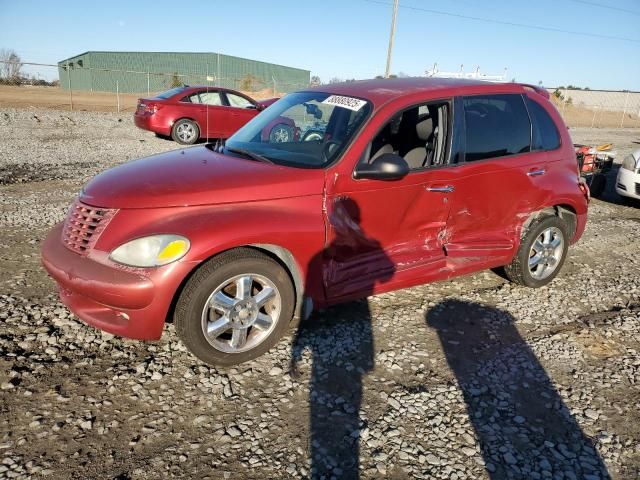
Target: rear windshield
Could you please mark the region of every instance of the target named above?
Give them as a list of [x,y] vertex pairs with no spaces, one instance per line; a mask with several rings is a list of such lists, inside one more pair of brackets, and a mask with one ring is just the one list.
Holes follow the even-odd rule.
[[155,96],[155,98],[166,99],[173,97],[173,96],[182,92],[187,89],[184,87],[177,87],[172,89],[171,89],[161,93]]

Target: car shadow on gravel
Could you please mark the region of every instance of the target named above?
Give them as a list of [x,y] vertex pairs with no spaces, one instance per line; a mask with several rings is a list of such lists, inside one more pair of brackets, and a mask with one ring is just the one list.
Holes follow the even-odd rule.
[[[311,479],[327,478],[358,479],[360,470],[360,432],[364,425],[360,417],[363,394],[364,376],[374,368],[374,342],[369,305],[366,299],[337,307],[315,314],[314,318],[300,323],[292,345],[290,365],[290,373],[295,379],[300,377],[298,366],[306,350],[311,352],[311,377],[309,381],[309,448],[311,456]],[[372,295],[376,284],[388,281],[395,271],[394,265],[384,252],[379,242],[367,235],[360,225],[360,210],[356,202],[347,197],[341,197],[334,205],[328,218],[336,235],[330,245],[313,257],[308,266],[308,273],[305,285],[320,287],[327,264],[327,258],[339,258],[346,259],[341,267],[343,271],[349,268],[349,260],[365,252],[369,259],[375,259],[376,270],[363,271],[355,264],[353,274],[358,276],[358,292],[363,298]]]
[[611,478],[592,441],[580,428],[533,351],[520,335],[511,314],[492,307],[460,300],[446,300],[429,310],[426,315],[426,325],[437,332],[445,357],[462,391],[469,418],[473,426],[487,473],[492,480],[516,478],[569,478],[591,480]]

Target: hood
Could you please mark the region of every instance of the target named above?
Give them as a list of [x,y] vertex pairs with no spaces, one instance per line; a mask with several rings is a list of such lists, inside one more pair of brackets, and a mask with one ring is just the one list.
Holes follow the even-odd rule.
[[276,102],[276,101],[280,99],[276,97],[277,98],[273,98],[261,100],[260,100],[256,102],[266,108]]
[[145,208],[219,204],[266,200],[321,194],[324,182],[324,171],[317,169],[304,169],[274,165],[216,153],[204,145],[164,153],[127,163],[108,170],[93,178],[83,189],[79,200],[89,205],[106,208]]

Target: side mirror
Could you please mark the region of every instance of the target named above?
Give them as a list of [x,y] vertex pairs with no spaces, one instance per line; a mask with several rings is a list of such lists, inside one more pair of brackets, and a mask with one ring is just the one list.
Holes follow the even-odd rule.
[[374,160],[372,163],[359,165],[354,173],[354,178],[359,179],[396,180],[404,178],[410,171],[409,164],[401,157],[392,153],[385,153]]

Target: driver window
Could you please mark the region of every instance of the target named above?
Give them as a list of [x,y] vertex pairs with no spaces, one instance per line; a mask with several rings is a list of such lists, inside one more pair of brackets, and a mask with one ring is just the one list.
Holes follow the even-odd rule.
[[250,101],[238,95],[227,92],[226,95],[230,106],[237,108],[249,108],[254,106]]
[[371,143],[370,154],[368,164],[385,153],[392,153],[403,157],[411,169],[415,170],[442,165],[446,163],[448,156],[447,148],[449,132],[450,102],[435,102],[419,105],[403,111],[394,116],[382,129]]

